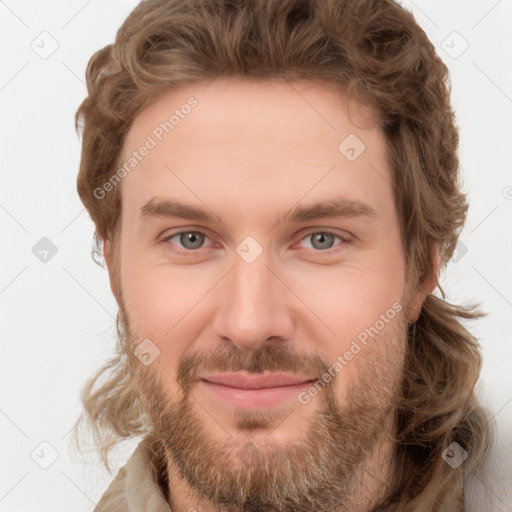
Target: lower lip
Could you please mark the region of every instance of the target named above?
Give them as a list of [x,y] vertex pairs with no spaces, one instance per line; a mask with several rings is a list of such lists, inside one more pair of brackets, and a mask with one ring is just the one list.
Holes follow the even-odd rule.
[[245,409],[264,409],[279,405],[293,397],[297,397],[299,393],[312,385],[314,381],[309,381],[297,384],[277,387],[258,389],[244,389],[231,387],[224,385],[211,382],[204,380],[199,381],[216,397],[238,408]]

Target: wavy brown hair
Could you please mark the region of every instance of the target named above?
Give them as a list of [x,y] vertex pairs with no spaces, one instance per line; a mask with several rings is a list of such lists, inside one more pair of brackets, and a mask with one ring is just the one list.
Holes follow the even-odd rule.
[[[391,0],[144,0],[133,10],[117,33],[116,40],[91,56],[86,72],[88,95],[76,112],[76,128],[83,131],[83,143],[77,190],[95,225],[93,256],[99,263],[105,238],[112,240],[116,253],[121,207],[120,187],[115,187],[102,200],[95,197],[94,190],[103,186],[120,166],[124,140],[135,117],[165,91],[190,82],[210,82],[221,75],[253,79],[320,82],[338,87],[351,97],[372,107],[379,114],[379,124],[386,137],[392,167],[396,206],[399,216],[409,284],[413,290],[427,279],[434,279],[441,293],[427,296],[417,321],[409,327],[405,374],[402,389],[403,406],[397,410],[396,471],[386,510],[431,510],[442,492],[450,492],[461,475],[446,464],[440,454],[455,440],[470,454],[464,465],[467,474],[482,464],[493,438],[493,424],[474,393],[482,362],[479,344],[462,323],[483,315],[473,306],[456,306],[445,301],[434,262],[436,253],[442,269],[451,258],[469,209],[459,184],[458,133],[451,104],[448,69],[410,13]],[[93,433],[107,469],[109,452],[119,441],[148,432],[148,425],[132,383],[126,355],[126,336],[118,313],[116,355],[87,383],[81,395],[85,409],[79,421]],[[77,421],[75,440],[80,437]]]

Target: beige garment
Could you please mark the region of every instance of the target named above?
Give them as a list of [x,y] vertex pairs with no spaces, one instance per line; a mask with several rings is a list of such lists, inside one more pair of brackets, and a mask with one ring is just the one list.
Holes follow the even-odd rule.
[[[157,454],[151,448],[151,442],[149,438],[145,438],[137,447],[127,463],[121,468],[95,508],[93,512],[172,512],[172,511],[163,494],[161,484],[158,479],[157,464]],[[432,512],[464,512],[464,490],[463,485],[455,493],[455,498],[447,499],[441,495],[433,508]]]
[[96,506],[93,512],[172,512],[170,507],[166,500],[158,482],[156,464],[156,454],[151,448],[150,438],[145,438],[137,447],[128,461],[120,470]]

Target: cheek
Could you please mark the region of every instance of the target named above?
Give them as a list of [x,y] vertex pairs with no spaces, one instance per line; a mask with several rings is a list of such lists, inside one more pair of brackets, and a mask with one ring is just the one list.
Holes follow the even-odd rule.
[[198,319],[201,309],[201,299],[205,297],[215,280],[203,272],[184,272],[183,269],[160,266],[143,265],[139,257],[126,257],[121,266],[123,297],[135,345],[148,338],[158,347],[159,355],[155,362],[156,370],[161,374],[164,381],[168,379],[162,373],[165,369],[170,375],[175,375],[179,359],[200,336],[204,324]]
[[344,350],[346,345],[364,329],[371,326],[391,308],[394,314],[401,303],[404,289],[403,266],[390,262],[380,257],[377,263],[367,261],[341,265],[337,268],[318,266],[314,270],[296,269],[293,275],[289,273],[289,281],[294,283],[293,290],[303,301],[310,313],[305,312],[302,318],[312,318],[302,326],[317,331],[309,333],[312,339],[318,339],[318,330],[321,329],[326,335],[322,337],[325,350]]
[[[402,302],[405,282],[404,262],[401,251],[390,247],[386,248],[380,247],[366,255],[336,268],[319,266],[313,272],[301,271],[300,279],[296,269],[293,282],[297,283],[296,293],[314,314],[306,313],[302,317],[311,319],[301,323],[307,339],[314,340],[315,347],[322,353],[341,383],[340,389],[341,399],[345,398],[346,383],[358,381],[363,370],[369,361],[380,361],[391,370],[395,363],[399,365],[404,343],[403,332],[403,313],[405,306]],[[396,361],[389,361],[388,353],[397,354]],[[335,369],[331,367],[337,362]]]
[[324,337],[322,351],[326,356],[330,372],[336,375],[338,397],[341,404],[348,404],[350,388],[354,386],[359,389],[372,389],[378,394],[384,387],[388,388],[396,381],[400,368],[403,364],[403,352],[405,348],[406,335],[403,329],[403,307],[398,293],[395,297],[385,293],[378,295],[373,287],[371,294],[365,295],[359,287],[352,295],[344,295],[340,302],[331,324],[337,335]]

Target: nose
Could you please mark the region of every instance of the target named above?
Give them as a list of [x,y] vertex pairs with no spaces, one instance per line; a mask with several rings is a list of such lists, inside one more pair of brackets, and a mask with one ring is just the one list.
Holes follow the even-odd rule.
[[213,325],[215,333],[220,339],[228,340],[239,348],[247,350],[254,350],[268,341],[285,340],[291,339],[293,330],[293,318],[291,312],[291,294],[284,283],[286,279],[273,268],[264,251],[255,261],[249,263],[235,253],[231,270],[219,284],[217,296],[218,303]]

